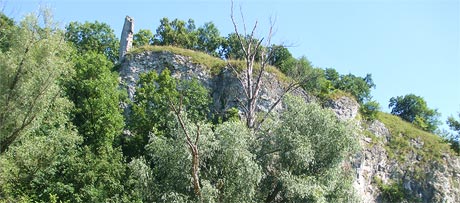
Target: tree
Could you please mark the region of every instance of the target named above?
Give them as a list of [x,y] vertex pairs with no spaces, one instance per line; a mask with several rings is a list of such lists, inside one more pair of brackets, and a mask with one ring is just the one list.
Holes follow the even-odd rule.
[[292,66],[295,60],[292,55],[287,48],[281,45],[272,45],[269,49],[273,52],[272,56],[270,59],[269,64],[273,66],[277,67],[284,73],[290,72],[288,71],[289,67],[293,67]]
[[49,19],[47,13],[43,11],[43,27],[39,27],[39,20],[36,16],[29,15],[16,27],[11,28],[14,35],[10,35],[9,43],[10,49],[0,54],[0,153],[4,153],[17,139],[36,129],[38,125],[55,100],[60,96],[61,92],[58,84],[60,79],[66,77],[69,73],[71,65],[68,58],[70,54],[70,47],[64,43],[63,33],[54,27],[53,21]]
[[331,68],[326,68],[324,71],[324,75],[326,79],[330,81],[334,87],[338,87],[338,85],[340,81],[340,75],[335,69]]
[[[460,133],[460,121],[455,119],[453,116],[449,116],[447,122],[446,122],[449,126],[451,129],[452,130],[457,132]],[[458,117],[460,118],[460,113],[458,113]]]
[[285,75],[298,82],[303,89],[310,92],[315,93],[320,89],[320,80],[322,76],[322,69],[314,68],[309,60],[305,57],[301,57],[298,59],[289,59],[281,63],[281,70]]
[[5,15],[4,13],[0,12],[0,49],[2,52],[6,52],[10,47],[10,41],[12,38],[13,32],[11,32],[15,26],[14,20]]
[[[256,36],[252,36],[252,37],[248,35],[244,36],[241,34],[234,33],[230,33],[225,39],[222,43],[222,48],[220,51],[219,55],[223,58],[229,60],[244,60],[245,58],[245,54],[242,48],[241,44],[239,40],[243,40],[245,44],[249,43],[250,40],[252,44],[256,44],[260,41],[254,37]],[[255,60],[258,61],[260,60],[260,53],[262,46],[259,46],[259,47],[256,52],[258,52],[255,57]]]
[[253,152],[253,147],[256,139],[242,121],[230,121],[217,126],[214,132],[215,138],[215,146],[209,159],[204,161],[203,177],[209,180],[214,188],[218,191],[216,197],[216,202],[257,202],[257,192],[259,188],[261,180],[263,176],[262,169],[257,160],[256,156]]
[[119,41],[114,32],[108,24],[95,21],[94,23],[86,22],[82,24],[78,22],[72,22],[66,26],[66,30],[65,39],[68,41],[73,43],[77,49],[79,53],[85,53],[91,51],[105,55],[110,61],[114,63],[118,61]]
[[[175,78],[171,77],[170,71],[166,69],[159,75],[153,71],[141,75],[137,86],[129,122],[131,128],[134,133],[134,136],[126,140],[125,152],[131,155],[138,155],[143,154],[144,147],[148,142],[149,134],[153,133],[159,136],[169,136],[172,129],[176,127],[174,122],[175,117],[170,108],[170,98],[175,99],[174,103],[178,103],[181,94],[182,96],[182,108],[187,112],[187,116],[192,122],[206,120],[209,112],[209,106],[210,102],[208,90],[195,80],[188,81],[186,80],[178,82]],[[136,149],[137,152],[128,152]]]
[[323,72],[323,76],[319,78],[318,82],[320,87],[319,96],[322,99],[329,99],[329,95],[337,90],[339,90],[351,94],[361,105],[368,101],[372,98],[371,93],[371,89],[376,87],[372,79],[372,75],[368,74],[364,77],[355,76],[354,74],[340,75],[334,68],[326,68]]
[[360,106],[360,111],[364,118],[371,121],[376,119],[377,118],[377,114],[380,109],[380,104],[376,101],[368,101]]
[[66,91],[68,96],[75,104],[73,123],[76,125],[80,135],[84,136],[84,144],[89,146],[95,151],[104,147],[111,147],[115,138],[120,135],[123,129],[124,125],[123,117],[119,105],[120,93],[118,89],[118,82],[117,75],[109,70],[114,66],[104,55],[90,51],[74,58],[76,75],[66,83]]
[[[454,149],[457,153],[458,154],[460,155],[460,120],[456,120],[453,116],[449,116],[447,122],[445,123],[447,123],[451,130],[455,131],[457,134],[450,137],[449,140],[451,143]],[[460,118],[460,113],[458,113],[458,117]]]
[[154,42],[155,45],[163,45],[161,46],[170,45],[180,47],[188,49],[196,49],[198,40],[198,36],[197,34],[195,25],[193,20],[189,18],[188,22],[183,21],[178,19],[174,19],[171,23],[168,18],[162,18],[160,21],[160,26],[156,30]]
[[354,202],[345,198],[352,198],[352,178],[349,172],[342,168],[342,164],[345,158],[355,150],[358,145],[350,127],[339,121],[332,111],[322,109],[318,104],[306,104],[302,99],[293,97],[285,97],[286,110],[269,123],[264,124],[263,129],[259,134],[260,146],[255,149],[261,149],[256,152],[259,161],[264,172],[264,176],[260,188],[261,195],[265,202]]
[[[233,24],[237,42],[243,53],[243,57],[245,65],[242,76],[240,74],[237,69],[230,64],[228,64],[234,71],[237,75],[237,78],[244,89],[245,101],[240,101],[240,107],[242,108],[246,118],[246,124],[249,128],[258,130],[262,124],[272,111],[282,100],[285,95],[291,91],[299,87],[303,83],[300,81],[294,81],[288,84],[283,90],[280,96],[264,115],[260,121],[256,125],[256,117],[257,105],[259,98],[260,89],[263,82],[262,78],[266,71],[266,68],[273,56],[273,50],[262,46],[263,39],[257,40],[254,36],[258,24],[256,20],[250,34],[246,33],[246,25],[243,18],[244,35],[239,34],[238,26],[234,18],[233,9],[233,2],[232,0],[231,13],[231,19]],[[266,43],[267,45],[271,44],[272,31],[273,27],[273,21],[270,27]],[[254,70],[256,62],[258,65],[258,70]],[[261,60],[256,60],[259,56]]]
[[197,50],[202,51],[210,55],[214,56],[218,56],[218,49],[221,48],[223,40],[224,40],[220,35],[220,33],[216,26],[211,22],[206,22],[202,27],[198,28],[197,33],[198,31],[198,37]]
[[154,36],[153,33],[149,30],[143,29],[141,29],[137,32],[139,33],[134,34],[133,39],[133,46],[138,47],[142,46],[149,45],[153,44],[154,40]]
[[7,151],[0,155],[0,197],[0,201],[11,202],[50,202],[51,194],[60,200],[70,200],[74,193],[73,183],[68,181],[64,177],[67,170],[69,170],[69,164],[74,163],[78,156],[78,151],[77,147],[81,142],[81,138],[73,129],[67,113],[71,108],[72,104],[66,99],[62,97],[58,97],[50,101],[50,105],[40,122],[35,123],[38,127],[18,138],[19,142],[10,146]]
[[392,108],[391,114],[396,115],[409,122],[412,123],[423,130],[430,132],[434,132],[437,128],[439,122],[438,117],[441,115],[434,109],[430,109],[427,105],[426,101],[421,97],[413,94],[409,94],[404,96],[393,97],[390,99],[389,108]]
[[342,75],[341,74],[340,79],[336,85],[336,88],[344,91],[349,93],[355,97],[360,104],[364,103],[364,101],[371,99],[371,88],[375,88],[375,84],[373,83],[372,76],[371,74],[367,74],[366,77],[362,78],[363,77],[358,77],[352,74],[347,74],[349,75]]

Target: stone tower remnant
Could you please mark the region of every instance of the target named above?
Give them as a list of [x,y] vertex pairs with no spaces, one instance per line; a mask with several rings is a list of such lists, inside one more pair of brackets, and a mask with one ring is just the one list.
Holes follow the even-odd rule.
[[126,16],[124,23],[123,29],[122,30],[120,42],[119,57],[119,62],[122,62],[126,54],[130,49],[132,47],[134,28],[134,21],[132,17]]

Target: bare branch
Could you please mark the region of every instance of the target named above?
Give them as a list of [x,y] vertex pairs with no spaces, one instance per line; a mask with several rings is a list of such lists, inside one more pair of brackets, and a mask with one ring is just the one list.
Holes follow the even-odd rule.
[[256,130],[259,130],[264,121],[267,119],[270,114],[274,109],[282,100],[287,93],[289,93],[294,90],[298,88],[301,85],[298,83],[291,83],[283,92],[279,98],[278,98],[274,104],[272,104],[270,108],[265,114],[261,120],[258,124],[256,128]]
[[[234,19],[234,15],[233,8],[234,8],[233,4],[233,0],[231,2],[231,18],[234,28],[234,30],[237,36],[239,42],[242,48],[244,53],[246,54],[244,55],[248,55],[248,53],[243,43],[243,40],[242,40],[238,31],[238,28],[235,20]],[[245,25],[244,26],[245,28]]]
[[240,105],[243,109],[244,112],[245,110],[246,114],[249,110],[239,98],[236,98],[236,99],[239,103]]
[[227,63],[230,68],[235,72],[236,76],[236,77],[240,83],[243,87],[244,92],[246,97],[249,97],[249,95],[247,91],[247,88],[245,88],[245,83],[242,81],[240,76],[238,72],[235,67],[228,62],[229,63]]
[[199,130],[199,126],[197,126],[197,135],[195,141],[195,143],[192,142],[183,120],[181,116],[182,96],[180,100],[180,104],[179,108],[176,107],[171,100],[171,98],[169,98],[169,104],[171,108],[175,114],[184,133],[186,137],[186,142],[190,149],[192,156],[192,164],[191,171],[192,175],[195,194],[200,197],[201,195],[201,188],[199,182],[199,155],[198,148],[197,143],[198,145],[200,131]]
[[244,32],[245,37],[247,34],[246,24],[245,21],[244,16],[242,11],[242,7],[240,4],[240,13],[243,24]]

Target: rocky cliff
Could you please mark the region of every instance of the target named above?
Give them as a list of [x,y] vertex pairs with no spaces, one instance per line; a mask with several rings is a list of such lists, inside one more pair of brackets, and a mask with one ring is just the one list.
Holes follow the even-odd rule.
[[[370,122],[360,120],[358,114],[359,104],[353,99],[346,97],[330,100],[325,106],[332,109],[340,119],[355,121],[362,149],[351,160],[356,175],[355,188],[363,202],[389,202],[393,201],[404,202],[460,202],[460,159],[448,153],[442,153],[437,159],[432,159],[424,154],[418,153],[419,149],[429,150],[430,145],[420,138],[407,138],[406,144],[413,150],[409,150],[403,159],[398,159],[391,150],[391,144],[395,144],[395,139],[406,139],[404,133],[393,131],[382,122],[377,120]],[[144,51],[142,52],[129,54],[121,66],[120,75],[120,82],[127,91],[130,98],[134,96],[135,86],[140,74],[144,72],[153,71],[161,72],[165,68],[169,69],[174,77],[182,79],[196,78],[210,90],[214,103],[214,111],[223,112],[229,108],[238,106],[238,99],[242,99],[242,90],[239,82],[231,70],[221,67],[218,72],[193,60],[191,55],[173,53],[169,51]],[[267,111],[270,105],[274,103],[281,94],[284,83],[277,79],[276,74],[267,73],[264,77],[264,81],[258,106],[258,111]],[[301,89],[292,93],[303,97],[307,103],[316,100]],[[402,194],[408,200],[398,199]],[[282,109],[281,104],[276,107],[276,111]]]
[[[193,61],[191,56],[187,56],[173,53],[169,51],[148,51],[135,54],[131,54],[123,64],[120,73],[122,86],[127,90],[129,98],[132,100],[135,92],[135,85],[141,73],[152,71],[162,72],[165,68],[169,69],[173,77],[180,79],[190,79],[194,78],[198,80],[211,91],[214,106],[212,110],[222,113],[226,110],[233,107],[237,107],[239,102],[243,100],[243,90],[238,79],[230,68],[224,67],[219,67],[219,71],[211,71],[209,67]],[[272,104],[279,98],[283,91],[284,83],[279,81],[274,74],[266,73],[263,78],[263,84],[261,88],[260,97],[257,107],[258,111],[268,111]],[[298,89],[292,92],[293,94],[304,98],[308,103],[314,99],[301,89]],[[274,108],[275,112],[281,109],[281,103]]]

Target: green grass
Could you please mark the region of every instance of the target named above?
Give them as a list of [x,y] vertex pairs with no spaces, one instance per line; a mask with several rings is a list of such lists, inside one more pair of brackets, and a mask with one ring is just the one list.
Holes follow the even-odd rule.
[[127,56],[137,54],[144,52],[168,52],[181,55],[190,57],[192,62],[198,64],[204,65],[212,73],[219,73],[222,68],[226,66],[227,62],[219,58],[214,57],[202,52],[170,46],[140,46],[142,47],[137,47],[131,50]]
[[[390,141],[386,147],[389,154],[390,158],[394,158],[401,163],[403,163],[408,159],[410,154],[414,153],[421,157],[421,164],[431,163],[435,161],[442,162],[442,153],[452,153],[450,147],[438,136],[428,132],[419,129],[407,122],[396,116],[386,113],[379,112],[377,115],[377,119],[384,123],[385,125],[390,131],[392,135]],[[416,148],[410,141],[418,139],[424,144],[421,148]]]
[[380,143],[378,142],[382,142],[383,138],[382,137],[378,137],[374,134],[368,130],[364,129],[366,130],[363,130],[363,133],[366,137],[371,138],[371,142],[367,144],[369,145],[367,146],[373,147],[374,145]]
[[[129,56],[137,54],[144,52],[168,52],[184,56],[190,57],[192,62],[196,64],[200,64],[206,67],[211,74],[214,75],[220,73],[223,68],[229,63],[238,71],[242,71],[246,65],[244,61],[235,60],[225,61],[221,59],[207,54],[203,52],[186,49],[181,48],[172,46],[140,46],[132,49],[127,55]],[[266,71],[273,74],[281,81],[287,82],[291,80],[286,76],[278,69],[272,66],[267,66]],[[260,70],[259,64],[254,64],[254,71]]]

